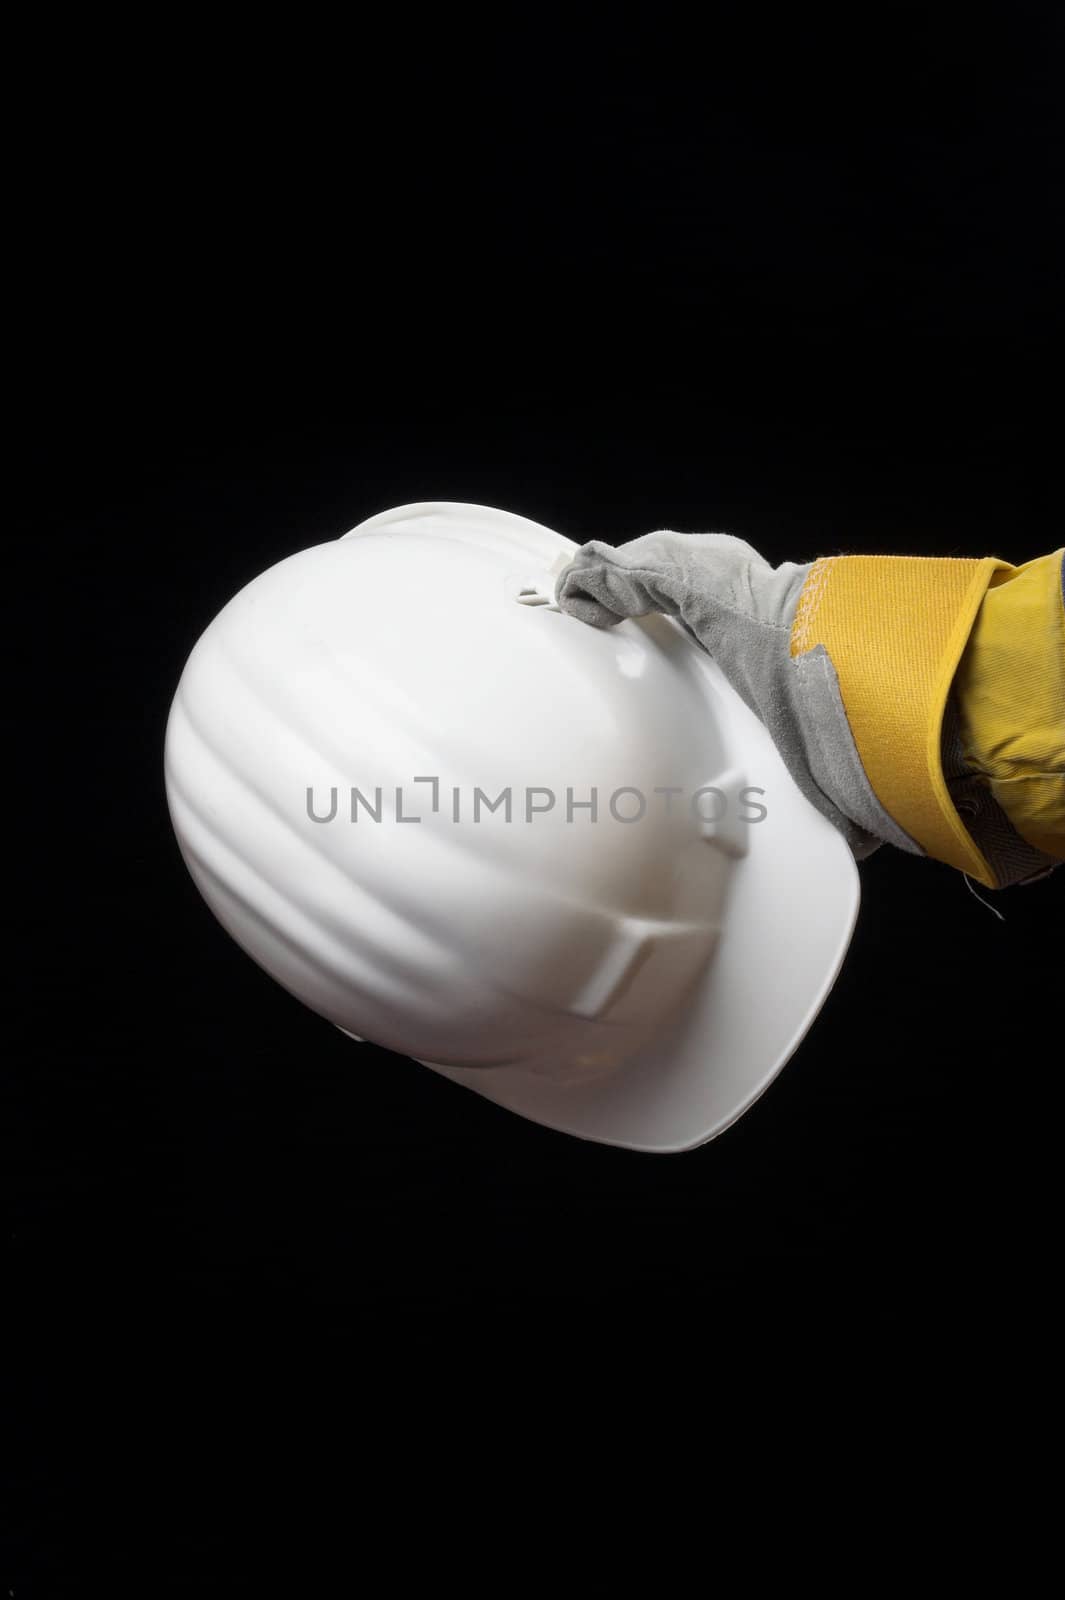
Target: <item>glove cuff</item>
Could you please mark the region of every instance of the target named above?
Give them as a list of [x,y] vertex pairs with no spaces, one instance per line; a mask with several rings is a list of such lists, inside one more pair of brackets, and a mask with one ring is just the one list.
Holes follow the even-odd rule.
[[956,809],[943,769],[941,753],[943,717],[955,672],[992,576],[1009,565],[994,558],[977,559],[841,556],[815,561],[802,590],[790,634],[790,656],[796,660],[822,644],[836,669],[841,697],[857,751],[874,794],[889,816],[930,856],[948,863],[990,888],[999,882]]

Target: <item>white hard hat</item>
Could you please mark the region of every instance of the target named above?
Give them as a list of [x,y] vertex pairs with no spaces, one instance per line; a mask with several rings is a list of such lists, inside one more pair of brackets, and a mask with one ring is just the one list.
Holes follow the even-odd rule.
[[657,1153],[691,1149],[723,1131],[760,1095],[795,1049],[828,994],[848,946],[858,906],[858,874],[848,845],[797,789],[764,728],[681,624],[657,614],[599,631],[557,610],[553,583],[578,546],[519,516],[472,505],[432,503],[400,507],[279,563],[246,586],[206,629],[187,662],[170,712],[165,759],[167,794],[178,842],[193,878],[225,929],[285,988],[347,1033],[404,1054],[540,1124],[596,1141]]

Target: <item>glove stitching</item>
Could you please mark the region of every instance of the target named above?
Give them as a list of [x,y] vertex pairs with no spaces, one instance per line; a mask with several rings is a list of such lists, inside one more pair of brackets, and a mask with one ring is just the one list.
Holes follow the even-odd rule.
[[839,558],[831,557],[818,559],[812,567],[802,591],[792,627],[792,654],[799,657],[806,653],[808,647],[807,642],[813,625],[815,610],[822,597],[831,570]]

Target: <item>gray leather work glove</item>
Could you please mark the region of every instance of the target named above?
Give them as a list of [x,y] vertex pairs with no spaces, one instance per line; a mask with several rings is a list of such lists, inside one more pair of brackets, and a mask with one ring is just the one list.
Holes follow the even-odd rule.
[[688,534],[657,530],[616,548],[597,540],[585,544],[557,580],[555,596],[561,610],[595,627],[610,627],[625,619],[658,612],[677,618],[697,643],[711,654],[737,692],[767,728],[800,791],[841,831],[859,860],[886,841],[918,855],[925,852],[886,813],[871,788],[854,743],[831,660],[821,646],[793,660],[788,646],[798,599],[811,566],[787,563],[773,569],[747,542],[726,534]]
[[[928,855],[927,841],[919,844],[882,804],[863,765],[842,698],[836,666],[821,642],[792,656],[792,629],[801,595],[814,563],[770,566],[748,543],[729,535],[657,531],[615,548],[596,540],[583,546],[556,582],[555,597],[561,610],[596,627],[611,627],[623,619],[658,611],[677,619],[697,643],[712,655],[740,696],[765,725],[799,788],[844,836],[859,860],[886,841],[913,854]],[[979,772],[968,770],[953,685],[942,707],[938,764],[953,806],[974,849],[959,853],[955,834],[935,836],[933,854],[966,871],[965,863],[989,888],[1034,881],[1061,863],[1019,836]],[[912,718],[904,672],[891,694],[901,730],[910,728]],[[987,585],[991,569],[1005,565],[990,558],[968,562],[967,581]],[[914,568],[911,557],[870,558],[893,570]],[[916,559],[921,569],[946,568],[956,564]],[[907,591],[895,589],[895,599],[879,604],[908,605]]]

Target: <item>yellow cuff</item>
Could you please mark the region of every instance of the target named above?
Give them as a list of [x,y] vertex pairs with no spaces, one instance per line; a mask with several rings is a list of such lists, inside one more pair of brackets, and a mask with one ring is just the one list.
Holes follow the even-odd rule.
[[1063,549],[993,575],[959,665],[956,681],[962,747],[967,766],[985,776],[994,797],[1024,840],[1057,859],[1065,859],[1065,615],[1061,578]]
[[953,805],[940,762],[942,719],[951,684],[988,586],[996,572],[1015,570],[995,558],[974,559],[862,556],[838,556],[815,561],[804,585],[791,632],[790,651],[793,658],[823,644],[833,663],[855,745],[873,791],[885,810],[931,857],[949,863],[986,886],[997,887],[996,878]]

